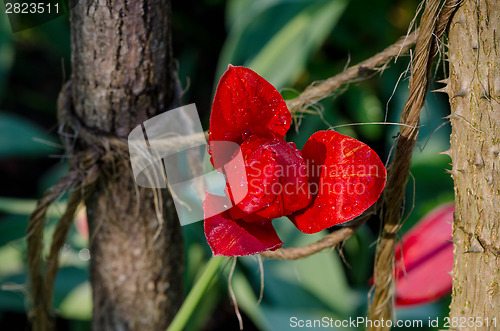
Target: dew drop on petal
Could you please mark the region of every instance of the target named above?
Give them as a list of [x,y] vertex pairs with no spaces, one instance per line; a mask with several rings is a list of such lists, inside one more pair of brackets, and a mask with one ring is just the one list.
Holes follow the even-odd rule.
[[260,190],[254,194],[256,196],[254,197],[260,198],[264,197],[265,194],[264,191]]
[[250,131],[246,131],[241,134],[243,135],[241,135],[243,140],[244,140],[250,136],[251,134],[251,132]]

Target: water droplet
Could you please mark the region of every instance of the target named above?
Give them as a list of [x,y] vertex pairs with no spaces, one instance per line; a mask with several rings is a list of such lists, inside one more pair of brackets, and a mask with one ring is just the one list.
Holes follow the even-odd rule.
[[347,213],[351,212],[352,210],[352,206],[348,204],[347,204],[343,206],[343,211]]
[[255,197],[260,198],[264,197],[265,194],[263,190],[262,192],[261,190],[257,192],[254,194]]

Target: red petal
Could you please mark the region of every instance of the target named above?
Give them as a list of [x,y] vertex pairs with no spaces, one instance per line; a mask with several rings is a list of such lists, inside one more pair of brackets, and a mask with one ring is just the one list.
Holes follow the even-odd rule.
[[237,206],[232,206],[234,207],[228,210],[228,214],[231,219],[238,220],[242,219],[244,221],[248,223],[258,223],[260,224],[264,222],[272,222],[272,219],[263,217],[256,214],[250,214],[246,213],[243,211]]
[[[226,168],[226,175],[231,198],[244,213],[251,214],[263,208],[271,202],[274,197],[266,192],[267,188],[277,183],[279,179],[275,174],[277,166],[275,153],[265,147],[270,140],[253,136],[245,141],[241,146],[241,151],[245,164],[244,168],[236,166]],[[235,201],[234,197],[245,195],[245,191],[247,193],[241,201]]]
[[75,223],[77,231],[83,238],[88,239],[89,230],[88,227],[87,215],[86,208],[80,208],[77,214],[75,219]]
[[262,137],[283,139],[290,126],[291,122],[291,115],[280,93],[267,81],[252,70],[242,67],[235,67],[230,65],[220,80],[215,94],[210,121],[209,140],[218,141],[231,141],[240,144],[247,137],[254,134]]
[[268,148],[276,153],[276,160],[278,165],[276,174],[279,178],[279,185],[270,188],[270,193],[276,197],[269,206],[255,214],[265,217],[274,218],[288,215],[309,205],[311,201],[312,197],[309,190],[309,181],[307,167],[301,153],[296,148],[295,144],[275,140],[273,144],[263,145],[263,148]]
[[[207,241],[211,248],[214,256],[220,255],[225,256],[244,256],[258,253],[269,250],[275,250],[281,247],[283,243],[276,234],[271,222],[253,223],[248,223],[242,220],[234,220],[229,217],[229,213],[227,211],[205,219],[204,224],[205,234]],[[207,193],[203,205],[205,212],[219,207],[219,202],[224,201],[221,197]]]
[[357,140],[333,131],[319,131],[311,136],[301,151],[309,169],[310,185],[311,192],[315,195],[313,203],[308,207],[294,214],[290,218],[300,231],[307,233],[315,233],[334,225],[348,221],[359,215],[374,203],[380,195],[385,185],[386,179],[386,170],[377,154],[365,144]]
[[[303,158],[293,143],[288,143],[279,139],[270,139],[251,136],[241,146],[241,150],[245,164],[245,171],[236,166],[225,168],[230,190],[231,197],[240,196],[248,191],[247,195],[240,201],[235,201],[242,212],[249,214],[255,213],[265,218],[275,218],[290,214],[307,206],[310,202],[311,198],[308,186],[307,169]],[[241,179],[246,171],[246,183],[241,183]]]
[[402,245],[397,245],[395,250],[396,258],[396,305],[404,306],[431,302],[450,292],[452,288],[452,279],[449,273],[453,266],[452,226],[454,209],[454,204],[446,204],[435,209],[428,214],[403,236]]

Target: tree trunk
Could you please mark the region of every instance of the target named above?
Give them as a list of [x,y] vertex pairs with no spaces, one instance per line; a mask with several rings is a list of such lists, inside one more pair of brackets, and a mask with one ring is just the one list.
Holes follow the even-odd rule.
[[[466,0],[456,13],[450,27],[449,44],[450,81],[447,88],[450,97],[452,133],[451,139],[452,175],[455,182],[455,213],[453,229],[454,250],[453,287],[451,310],[451,329],[482,329],[497,330],[500,326],[499,308],[500,298],[500,247],[499,227],[500,219],[500,176],[499,172],[500,132],[500,113],[499,104],[500,86],[499,51],[500,23],[499,25],[500,2],[496,0]],[[491,320],[496,317],[496,326]]]
[[[158,193],[150,189],[138,188],[133,179],[129,159],[116,159],[107,173],[101,175],[95,192],[86,202],[90,232],[91,265],[90,270],[94,306],[92,326],[93,330],[164,330],[175,314],[182,301],[182,277],[183,255],[182,236],[172,201],[166,190]],[[175,73],[173,72],[170,33],[170,2],[166,0],[108,1],[79,0],[71,11],[72,89],[74,112],[90,130],[104,134],[125,139],[132,129],[150,117],[177,106]]]

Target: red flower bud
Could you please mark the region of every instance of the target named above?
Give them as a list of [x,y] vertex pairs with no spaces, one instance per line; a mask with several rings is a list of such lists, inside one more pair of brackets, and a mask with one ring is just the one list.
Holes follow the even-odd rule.
[[452,287],[452,279],[449,273],[452,269],[453,263],[452,227],[454,208],[454,203],[448,203],[433,210],[422,219],[402,237],[402,244],[397,244],[395,252],[396,265],[395,269],[396,283],[396,306],[404,306],[429,303],[438,299],[451,291]]

